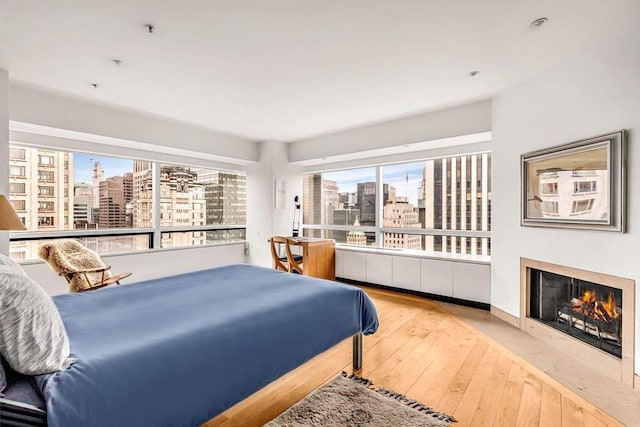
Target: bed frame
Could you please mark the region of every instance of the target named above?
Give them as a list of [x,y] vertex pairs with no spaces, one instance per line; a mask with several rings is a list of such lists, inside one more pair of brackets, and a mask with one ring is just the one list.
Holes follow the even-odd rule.
[[[47,426],[47,418],[46,411],[40,409],[32,405],[3,398],[0,398],[0,426],[13,426],[20,427],[43,426]],[[362,358],[363,354],[362,343],[362,333],[355,333],[352,338],[353,343],[352,366],[354,371],[360,371],[362,367]]]
[[0,398],[0,426],[18,426],[22,427],[31,426],[47,426],[47,420],[46,411],[40,409],[32,405],[7,399]]

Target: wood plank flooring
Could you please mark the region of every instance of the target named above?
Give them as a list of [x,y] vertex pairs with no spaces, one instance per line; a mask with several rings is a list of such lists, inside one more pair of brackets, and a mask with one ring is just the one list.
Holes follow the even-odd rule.
[[[362,288],[375,300],[380,320],[380,330],[374,335],[363,338],[364,362],[360,375],[370,379],[377,385],[385,386],[456,417],[460,421],[453,426],[586,426],[622,426],[619,422],[481,333],[466,322],[449,312],[437,303],[420,298],[372,288]],[[348,339],[293,371],[206,423],[205,427],[224,426],[260,426],[274,418],[316,388],[329,381],[343,371],[351,372],[351,339]]]

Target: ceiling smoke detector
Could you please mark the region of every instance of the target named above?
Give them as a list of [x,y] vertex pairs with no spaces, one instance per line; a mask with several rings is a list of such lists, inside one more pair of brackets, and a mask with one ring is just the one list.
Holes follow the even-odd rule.
[[542,18],[535,19],[535,20],[531,22],[530,27],[536,29],[544,25],[548,20],[548,18],[544,17],[540,17]]

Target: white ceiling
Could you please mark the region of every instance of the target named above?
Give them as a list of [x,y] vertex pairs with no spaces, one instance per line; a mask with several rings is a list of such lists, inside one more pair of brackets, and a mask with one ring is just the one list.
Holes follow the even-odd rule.
[[[638,18],[638,0],[265,0],[183,1],[14,1],[0,1],[0,67],[8,70],[13,81],[172,118],[255,139],[290,141],[485,98],[536,75],[547,67]],[[541,16],[549,17],[548,25],[533,31],[528,23]],[[157,26],[154,34],[145,33],[144,24],[149,22]],[[123,61],[119,68],[109,61],[114,57]],[[481,74],[472,78],[467,73],[479,69]],[[89,86],[92,81],[101,85],[96,91]]]

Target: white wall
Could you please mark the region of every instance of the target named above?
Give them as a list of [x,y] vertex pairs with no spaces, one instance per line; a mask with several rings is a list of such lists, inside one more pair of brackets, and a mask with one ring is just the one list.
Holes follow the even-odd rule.
[[401,145],[486,132],[491,131],[491,101],[484,101],[380,123],[290,143],[288,149],[290,161],[294,162],[372,150]]
[[[8,100],[8,72],[4,70],[0,69],[0,160],[0,188],[0,195],[8,195],[9,164],[6,160],[9,156],[9,123]],[[0,231],[0,254],[9,254],[9,249],[8,232],[4,231]]]
[[[153,144],[142,144],[144,148],[139,148],[140,144],[136,144],[129,141],[123,141],[121,145],[114,145],[111,141],[97,142],[88,141],[83,139],[69,138],[10,130],[10,142],[33,147],[55,147],[61,150],[80,152],[94,153],[103,155],[145,160],[164,163],[177,164],[238,171],[245,170],[245,165],[228,163],[208,158],[207,155],[190,152],[188,156],[177,154],[183,150],[169,149]],[[14,126],[10,122],[10,128]]]
[[[302,202],[302,167],[288,163],[287,150],[287,144],[280,142],[270,141],[259,144],[260,158],[258,163],[247,166],[247,240],[249,244],[249,255],[246,261],[252,264],[269,267],[271,263],[270,249],[267,239],[274,235],[290,236],[293,228],[293,220],[294,196],[299,195]],[[286,209],[274,209],[275,179],[285,181],[286,187]]]
[[[621,30],[616,36],[564,61],[530,82],[507,91],[493,99],[492,220],[492,305],[519,317],[519,257],[526,257],[636,280],[640,284],[640,172],[640,77],[640,29]],[[628,161],[628,230],[626,234],[607,232],[520,227],[520,154],[530,151],[616,131],[623,128],[629,129]],[[636,342],[640,344],[640,315],[636,312]],[[640,345],[636,345],[636,372],[640,372]],[[640,307],[640,286],[636,287],[636,307]]]
[[216,155],[223,161],[227,158],[233,158],[256,161],[258,154],[256,143],[247,139],[219,132],[195,125],[149,115],[141,112],[106,106],[59,95],[12,83],[10,87],[10,119],[14,121],[139,142],[168,147],[178,147],[185,150]]
[[[190,248],[153,251],[120,255],[102,256],[104,263],[112,267],[111,272],[115,274],[131,272],[132,276],[124,280],[122,284],[129,284],[146,280],[206,269],[229,264],[244,262],[244,243],[215,246],[205,246],[198,248]],[[45,262],[41,262],[27,264],[22,266],[26,273],[44,288],[50,295],[55,295],[68,292],[68,287],[65,280],[54,273]]]

